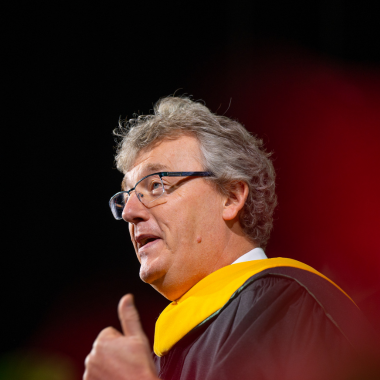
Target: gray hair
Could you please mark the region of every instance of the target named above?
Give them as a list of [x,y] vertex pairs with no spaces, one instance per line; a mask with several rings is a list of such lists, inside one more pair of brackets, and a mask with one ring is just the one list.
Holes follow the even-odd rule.
[[239,123],[226,117],[214,114],[204,105],[184,97],[167,97],[159,100],[154,107],[154,115],[142,115],[119,124],[119,128],[113,133],[120,138],[115,159],[117,167],[124,174],[130,170],[137,156],[142,149],[148,148],[164,139],[175,139],[183,135],[194,135],[199,141],[202,154],[204,170],[212,172],[215,177],[208,177],[222,194],[228,194],[235,184],[242,181],[248,184],[249,194],[245,204],[240,214],[240,222],[244,232],[251,240],[263,248],[266,247],[273,224],[273,214],[277,201],[275,190],[275,172],[270,157],[271,153],[267,153],[264,149],[262,141],[251,134]]

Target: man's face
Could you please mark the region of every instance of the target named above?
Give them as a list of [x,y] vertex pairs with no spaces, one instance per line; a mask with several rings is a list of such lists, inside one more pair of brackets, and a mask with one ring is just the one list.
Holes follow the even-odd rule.
[[[123,211],[123,219],[129,222],[129,229],[132,241],[140,264],[140,276],[142,280],[148,283],[170,300],[177,299],[199,281],[218,267],[218,263],[223,252],[223,247],[227,244],[224,232],[226,228],[222,215],[224,198],[207,179],[199,177],[163,177],[164,184],[175,185],[174,190],[165,196],[165,203],[146,207],[138,199],[133,191]],[[131,170],[126,173],[124,181],[125,191],[131,188],[143,177],[152,173],[162,171],[203,171],[199,141],[193,136],[183,136],[175,140],[164,140],[153,148],[140,152]]]

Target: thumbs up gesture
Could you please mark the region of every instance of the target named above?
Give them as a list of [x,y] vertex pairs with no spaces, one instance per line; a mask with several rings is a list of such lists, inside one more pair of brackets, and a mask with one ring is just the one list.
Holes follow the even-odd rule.
[[85,360],[85,372],[83,376],[83,380],[126,380],[130,379],[153,380],[158,380],[149,345],[148,340],[142,329],[140,322],[138,313],[134,305],[132,295],[128,294],[120,300],[118,308],[118,313],[122,328],[123,334],[112,327],[109,327],[101,331],[94,343],[92,350]]

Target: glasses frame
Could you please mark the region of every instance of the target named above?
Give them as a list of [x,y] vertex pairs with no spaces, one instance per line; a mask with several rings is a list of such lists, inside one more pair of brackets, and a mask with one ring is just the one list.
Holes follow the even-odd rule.
[[[126,193],[128,194],[128,198],[126,199],[124,207],[127,203],[129,199],[131,192],[135,190],[139,183],[151,176],[156,175],[160,177],[161,182],[163,186],[163,191],[161,195],[157,199],[162,196],[165,192],[165,188],[162,182],[162,177],[186,177],[191,176],[204,177],[208,177],[213,176],[213,173],[205,171],[194,171],[190,172],[158,172],[147,175],[142,178],[136,183],[134,187],[126,191],[122,191],[117,193],[110,198],[109,202],[109,206],[111,210],[112,214],[116,220],[121,220],[123,217],[117,218],[112,211],[111,203],[114,198],[121,194]],[[140,202],[145,206],[146,206],[141,200],[136,192],[136,195]],[[152,202],[155,200],[151,201]]]

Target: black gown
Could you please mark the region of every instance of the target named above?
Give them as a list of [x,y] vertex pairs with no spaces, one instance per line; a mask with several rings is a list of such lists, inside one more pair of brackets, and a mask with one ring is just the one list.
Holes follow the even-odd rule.
[[357,307],[344,293],[320,276],[301,269],[288,267],[277,267],[266,270],[253,276],[237,291],[220,311],[193,329],[172,347],[165,356],[154,358],[159,378],[165,380],[213,380],[236,379],[273,380],[277,379],[292,380],[317,380],[366,379],[363,369],[371,373],[375,370],[365,361],[372,352],[376,339],[373,332]]

